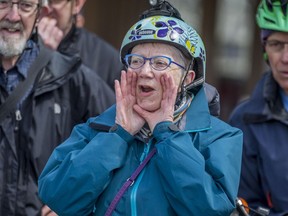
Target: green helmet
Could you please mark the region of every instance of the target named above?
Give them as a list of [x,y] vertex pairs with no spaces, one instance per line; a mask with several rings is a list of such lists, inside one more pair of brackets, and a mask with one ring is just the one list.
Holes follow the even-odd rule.
[[286,0],[262,0],[258,7],[258,8],[256,16],[256,20],[258,25],[261,29],[265,29],[284,32],[288,32],[288,18],[287,13],[288,15],[288,9],[287,5],[288,1]]
[[139,44],[152,42],[165,43],[174,46],[180,50],[189,60],[194,60],[194,64],[193,69],[195,71],[196,75],[195,81],[185,87],[188,91],[199,87],[204,83],[205,77],[205,65],[206,59],[205,48],[201,38],[195,30],[190,26],[181,20],[174,17],[162,16],[152,16],[141,20],[132,26],[126,34],[122,43],[120,53],[122,62],[125,63],[124,59],[126,55],[130,53],[133,47]]

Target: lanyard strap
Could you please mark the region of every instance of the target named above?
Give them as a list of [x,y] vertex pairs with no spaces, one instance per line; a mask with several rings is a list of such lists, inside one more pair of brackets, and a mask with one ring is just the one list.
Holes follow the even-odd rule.
[[121,188],[116,195],[109,206],[105,214],[105,216],[111,216],[118,203],[125,192],[129,187],[133,185],[136,179],[140,173],[156,152],[156,148],[153,148],[152,150],[145,159],[137,168],[131,176],[131,177],[127,179],[127,181],[123,184]]

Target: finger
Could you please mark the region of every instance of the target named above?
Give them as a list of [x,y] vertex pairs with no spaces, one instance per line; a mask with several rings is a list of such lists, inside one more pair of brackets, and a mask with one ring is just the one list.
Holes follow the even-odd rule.
[[61,31],[58,27],[54,27],[52,30],[52,35],[54,39],[54,41],[58,43],[59,44],[63,38],[64,34],[63,35],[63,31]]
[[176,100],[178,87],[175,84],[174,80],[171,76],[167,78],[167,87],[169,92],[168,97],[169,104],[174,105]]
[[41,212],[41,216],[46,216],[51,212],[53,211],[46,205],[42,207]]
[[122,94],[119,81],[117,80],[115,80],[114,83],[115,93],[116,99],[116,103],[117,105],[120,101],[122,97]]
[[58,216],[55,212],[51,211],[47,216]]
[[47,27],[48,19],[47,17],[43,17],[39,22],[37,26],[39,34],[40,33],[41,35],[42,31],[43,33],[46,27]]
[[132,79],[132,91],[131,92],[133,96],[136,96],[136,90],[137,76],[136,72],[133,72],[132,76],[133,74]]
[[126,84],[126,88],[128,92],[126,92],[132,94],[132,82],[133,72],[129,70],[128,70],[126,75],[127,79],[126,77],[127,83]]
[[122,70],[121,73],[121,79],[120,84],[122,95],[123,96],[125,97],[127,95],[127,91],[126,88],[127,82],[126,71]]
[[147,111],[143,109],[137,104],[133,105],[133,107],[134,111],[144,119],[146,120],[150,113],[150,112]]
[[167,74],[164,74],[161,78],[161,83],[163,91],[162,100],[164,100],[164,101],[168,99],[169,89],[169,84],[167,82]]
[[172,98],[174,105],[177,97],[178,91],[179,86],[177,86],[172,78],[171,79],[171,86],[173,87],[172,90],[172,96],[173,96]]
[[54,29],[55,28],[59,28],[56,26],[57,22],[55,19],[49,19],[46,26],[45,31],[47,34],[48,35],[51,37],[54,37],[53,33]]

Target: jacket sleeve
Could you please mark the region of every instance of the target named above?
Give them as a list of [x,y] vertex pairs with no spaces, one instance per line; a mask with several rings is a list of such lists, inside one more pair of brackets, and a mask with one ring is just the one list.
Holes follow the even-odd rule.
[[133,138],[129,133],[124,130],[112,132],[102,132],[98,133],[88,126],[89,122],[75,126],[70,137],[62,144],[57,147],[52,154],[39,178],[39,195],[42,201],[58,214],[62,216],[68,215],[78,216],[88,215],[93,212],[94,205],[98,197],[109,183],[113,173],[113,170],[123,166],[125,156],[128,148],[128,144]]
[[158,123],[153,133],[157,140],[156,148],[157,146],[158,153],[155,159],[166,194],[177,215],[207,215],[229,215],[233,211],[239,183],[241,155],[242,149],[242,132],[225,124],[225,127],[218,125],[214,125],[214,128],[207,131],[192,133],[181,131],[174,131],[170,129],[169,123]]

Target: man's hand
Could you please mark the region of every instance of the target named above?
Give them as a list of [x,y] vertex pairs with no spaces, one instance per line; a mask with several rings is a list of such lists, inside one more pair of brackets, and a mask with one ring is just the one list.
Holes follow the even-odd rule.
[[122,71],[121,74],[121,83],[117,79],[115,82],[116,104],[116,124],[120,125],[127,131],[131,134],[134,135],[142,128],[145,122],[143,118],[133,109],[133,107],[136,103],[136,87],[137,77],[136,73],[129,70],[127,71],[129,72]]
[[46,46],[54,50],[58,50],[57,49],[64,36],[63,32],[57,27],[57,23],[56,19],[51,18],[47,17],[44,17],[39,21],[38,26],[38,33],[42,39],[45,46]]
[[163,94],[161,104],[159,109],[153,112],[149,112],[141,108],[139,105],[135,104],[133,107],[136,112],[147,122],[151,131],[152,133],[153,131],[155,126],[159,123],[165,121],[169,121],[173,122],[173,120],[174,108],[177,95],[178,88],[179,87],[175,85],[173,78],[169,75],[168,77],[168,74],[164,74],[161,78],[161,83],[163,90]]

